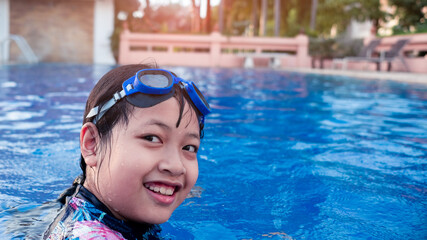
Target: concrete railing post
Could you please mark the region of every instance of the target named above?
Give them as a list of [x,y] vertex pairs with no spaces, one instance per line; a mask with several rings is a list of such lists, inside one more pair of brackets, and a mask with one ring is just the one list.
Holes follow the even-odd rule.
[[309,48],[309,39],[306,35],[302,34],[298,34],[295,38],[297,45],[297,51],[296,55],[297,61],[297,67],[308,67],[309,65],[308,46]]
[[219,66],[220,62],[221,50],[221,34],[218,32],[212,32],[210,36],[211,38],[210,54],[211,56],[211,66]]

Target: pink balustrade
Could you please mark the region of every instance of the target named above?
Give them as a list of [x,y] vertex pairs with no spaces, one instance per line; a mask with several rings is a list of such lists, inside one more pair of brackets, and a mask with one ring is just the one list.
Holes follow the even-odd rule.
[[[311,67],[311,58],[308,54],[308,47],[309,41],[306,35],[301,34],[293,38],[261,37],[250,37],[224,36],[215,31],[209,35],[158,34],[133,33],[126,29],[122,32],[120,39],[119,58],[119,64],[148,63],[153,60],[161,66],[168,65],[173,66],[230,67],[242,67],[247,57],[253,58],[256,66],[267,66],[273,55],[279,60],[279,67],[292,68]],[[427,52],[427,33],[388,37],[383,38],[376,51],[386,51],[401,38],[410,38],[410,42],[403,48],[404,59],[409,67],[408,72],[427,73],[427,56],[419,53]],[[348,64],[348,69],[359,70],[370,70],[375,71],[376,65],[371,63],[361,62],[353,62]],[[407,71],[397,57],[392,64],[392,71]],[[331,67],[331,62],[326,60],[325,67]],[[383,63],[382,67],[383,71],[388,67]]]
[[309,41],[306,35],[299,35],[294,38],[258,37],[228,37],[215,32],[209,35],[193,35],[133,33],[125,28],[120,37],[119,64],[146,63],[154,59],[159,66],[166,65],[174,66],[231,67],[242,67],[246,57],[252,57],[256,66],[266,66],[273,56],[278,59],[280,67],[310,67],[310,58],[308,54],[308,45]]

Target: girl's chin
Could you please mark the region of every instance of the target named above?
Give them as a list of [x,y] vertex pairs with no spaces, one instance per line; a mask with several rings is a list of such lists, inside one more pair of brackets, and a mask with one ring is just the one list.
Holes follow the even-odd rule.
[[143,219],[142,221],[142,218],[139,222],[151,224],[162,224],[168,221],[171,215],[162,217],[157,215],[152,218],[146,219],[148,218]]
[[161,224],[167,222],[171,216],[173,211],[164,209],[152,209],[155,210],[149,213],[146,212],[142,215],[138,216],[134,216],[134,221],[140,222],[140,223],[155,224]]

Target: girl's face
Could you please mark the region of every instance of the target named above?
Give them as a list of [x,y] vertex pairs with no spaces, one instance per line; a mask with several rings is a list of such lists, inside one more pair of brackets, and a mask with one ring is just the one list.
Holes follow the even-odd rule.
[[111,211],[118,219],[129,219],[135,221],[155,224],[159,224],[168,220],[175,209],[183,202],[198,178],[198,169],[197,150],[200,144],[199,126],[195,111],[186,104],[179,127],[175,127],[179,116],[179,106],[175,97],[149,108],[135,108],[130,115],[128,125],[118,123],[112,130],[111,145],[107,145],[106,155],[100,153],[97,165],[99,171],[94,171],[93,189],[89,188]]

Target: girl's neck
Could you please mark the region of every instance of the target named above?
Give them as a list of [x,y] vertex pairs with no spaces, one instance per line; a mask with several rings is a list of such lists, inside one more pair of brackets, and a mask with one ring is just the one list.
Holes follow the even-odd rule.
[[95,183],[94,185],[93,178],[87,178],[85,182],[83,183],[83,187],[93,195],[100,202],[108,209],[108,213],[120,220],[125,220],[125,219],[110,208],[108,206],[99,191],[99,189]]

